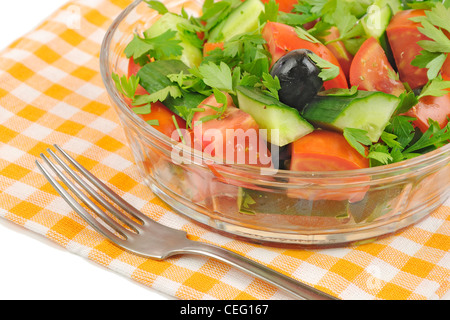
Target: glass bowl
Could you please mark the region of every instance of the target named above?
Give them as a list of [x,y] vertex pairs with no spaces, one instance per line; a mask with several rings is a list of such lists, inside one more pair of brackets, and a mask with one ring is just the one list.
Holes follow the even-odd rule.
[[[177,212],[227,235],[242,237],[253,242],[264,243],[312,245],[337,245],[369,240],[395,232],[417,222],[442,205],[450,196],[450,145],[410,160],[386,166],[348,171],[320,172],[299,172],[280,170],[262,172],[260,168],[244,165],[230,165],[217,163],[200,152],[181,145],[150,126],[132,111],[116,89],[111,73],[127,74],[128,62],[123,52],[135,32],[142,32],[158,19],[159,15],[142,1],[135,1],[119,15],[110,27],[103,42],[100,59],[102,77],[111,101],[119,117],[141,175],[153,192]],[[163,2],[171,12],[180,13],[183,7],[190,14],[198,14],[201,9],[201,1],[167,0]],[[180,161],[179,154],[185,161]]]

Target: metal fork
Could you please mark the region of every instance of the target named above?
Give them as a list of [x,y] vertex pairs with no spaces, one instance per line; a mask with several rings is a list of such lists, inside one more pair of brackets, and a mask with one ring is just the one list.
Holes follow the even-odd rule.
[[[36,160],[36,164],[46,178],[73,210],[93,228],[102,235],[123,249],[143,257],[162,260],[175,255],[192,254],[207,256],[226,263],[265,281],[283,290],[295,299],[310,300],[338,300],[336,298],[256,262],[252,260],[220,247],[187,239],[186,232],[167,227],[154,221],[132,206],[77,162],[68,154],[58,146],[53,145],[59,152],[79,173],[75,171],[55,153],[50,149],[46,149],[52,158],[58,163],[59,167],[52,162],[45,154],[40,155],[49,168],[58,176],[62,183],[58,182],[42,164]],[[102,220],[99,220],[86,210],[63,186],[64,185]],[[80,187],[103,207],[102,209],[80,190]],[[129,214],[128,216],[116,208],[112,202]],[[104,209],[118,219],[120,223],[102,210]],[[93,185],[101,191],[103,195],[96,191],[91,185]],[[65,175],[71,176],[72,180]],[[71,181],[76,181],[77,185]]]

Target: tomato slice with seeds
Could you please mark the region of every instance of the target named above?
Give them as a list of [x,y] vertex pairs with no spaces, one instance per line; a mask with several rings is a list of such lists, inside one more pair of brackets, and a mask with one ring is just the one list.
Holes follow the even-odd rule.
[[[217,101],[214,95],[207,98],[198,106],[205,111],[195,113],[191,124],[194,147],[201,146],[202,151],[211,156],[223,159],[226,163],[241,164],[247,164],[259,166],[271,166],[270,152],[264,143],[265,151],[261,149],[262,144],[259,143],[259,127],[254,119],[247,113],[237,108],[229,94],[225,94],[227,98],[227,106],[225,111],[221,117],[206,121],[202,119],[209,116],[213,116],[217,114],[217,110],[213,109],[223,107]],[[262,157],[267,155],[267,159]]]
[[380,91],[398,96],[405,91],[404,85],[393,77],[396,73],[388,61],[386,54],[381,46],[375,38],[371,37],[363,43],[354,58],[350,70],[350,86],[358,86],[358,90],[373,91]]
[[423,50],[417,43],[420,40],[431,40],[421,33],[418,29],[422,24],[411,21],[410,18],[425,16],[425,10],[417,9],[413,9],[411,10],[399,11],[391,20],[386,30],[387,35],[397,67],[401,81],[408,83],[411,88],[414,89],[424,86],[428,81],[427,72],[427,68],[421,68],[411,65],[411,63],[418,54]]

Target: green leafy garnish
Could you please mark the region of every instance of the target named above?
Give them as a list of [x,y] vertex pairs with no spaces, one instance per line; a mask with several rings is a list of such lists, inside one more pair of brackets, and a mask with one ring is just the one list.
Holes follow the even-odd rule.
[[222,62],[218,65],[213,63],[203,64],[199,66],[198,71],[201,78],[203,79],[204,83],[211,87],[228,92],[233,92],[234,90],[233,85],[233,81],[232,72],[229,66],[226,63]]
[[113,80],[115,83],[117,90],[126,97],[127,97],[133,100],[135,98],[135,94],[140,80],[136,75],[133,75],[128,78],[125,75],[121,77],[120,78],[118,74],[114,73],[112,75]]
[[220,106],[221,107],[207,106],[209,107],[216,111],[216,114],[209,115],[201,118],[198,120],[201,122],[205,122],[216,119],[220,119],[226,110],[227,108],[227,100],[228,102],[226,95],[222,92],[216,89],[214,89],[214,96],[217,102]]
[[423,24],[418,29],[421,33],[431,39],[429,40],[423,40],[416,42],[424,49],[420,53],[411,63],[414,66],[428,69],[427,75],[429,80],[432,80],[438,76],[450,50],[450,41],[444,32],[445,31],[450,32],[450,8],[446,8],[441,2],[436,2],[433,8],[425,11],[426,16],[414,17],[409,20]]
[[268,2],[264,3],[264,9],[259,18],[261,24],[265,23],[266,21],[270,21],[277,22],[278,18],[279,10],[279,4],[274,0],[269,0]]
[[324,81],[326,81],[331,80],[335,78],[339,75],[340,71],[339,67],[324,59],[315,54],[308,54],[308,55],[316,64],[321,70],[320,74],[319,72],[319,77]]
[[368,146],[372,143],[370,139],[367,134],[368,134],[368,132],[364,130],[360,129],[350,128],[345,128],[343,132],[343,134],[345,138],[352,147],[359,152],[362,156],[366,157],[366,150],[364,146]]
[[299,38],[300,38],[309,42],[314,43],[321,43],[318,39],[313,36],[307,31],[300,27],[296,27],[295,30]]
[[263,91],[272,96],[278,100],[279,100],[279,98],[278,91],[281,89],[280,82],[277,76],[273,77],[268,73],[264,73],[262,82],[264,87]]
[[151,38],[143,38],[136,34],[132,40],[125,49],[124,54],[129,58],[133,57],[133,59],[140,62],[143,61],[145,65],[148,61],[148,55],[158,60],[158,59],[174,57],[180,56],[182,54],[183,48],[180,44],[181,40],[174,39],[177,32],[172,30],[168,30],[161,35]]
[[445,127],[441,129],[438,122],[434,121],[430,119],[429,122],[430,127],[415,143],[407,148],[404,152],[409,153],[415,152],[431,147],[436,148],[440,147],[446,143],[450,140],[450,122]]
[[159,120],[155,119],[151,119],[153,120],[148,120],[146,121],[149,125],[154,126],[159,126]]
[[178,86],[168,86],[160,90],[147,95],[141,95],[137,97],[136,98],[134,104],[139,105],[147,103],[153,103],[159,101],[164,101],[170,96],[174,98],[178,98],[182,96],[182,92]]
[[438,77],[428,82],[426,86],[423,88],[421,93],[418,98],[419,99],[426,96],[434,96],[438,97],[443,96],[449,93],[448,89],[450,89],[450,81],[447,81],[443,80],[441,76]]

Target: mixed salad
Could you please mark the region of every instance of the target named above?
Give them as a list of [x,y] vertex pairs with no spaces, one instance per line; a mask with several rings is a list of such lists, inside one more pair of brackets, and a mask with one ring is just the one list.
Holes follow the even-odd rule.
[[[144,1],[160,13],[160,18],[143,34],[136,34],[125,50],[129,63],[128,76],[113,75],[117,88],[126,98],[132,110],[157,130],[183,143],[190,137],[182,132],[215,130],[227,137],[226,130],[267,130],[266,140],[268,145],[277,146],[281,152],[276,164],[279,168],[302,171],[347,170],[385,165],[416,157],[447,144],[450,138],[450,1],[366,0],[205,0],[201,16],[191,16],[184,10],[179,14],[171,13],[160,1]],[[263,166],[261,144],[233,136],[220,142],[225,150],[230,146],[245,153],[259,151],[255,165]],[[203,137],[199,142],[205,153],[212,140]],[[213,148],[214,156],[228,157]]]

